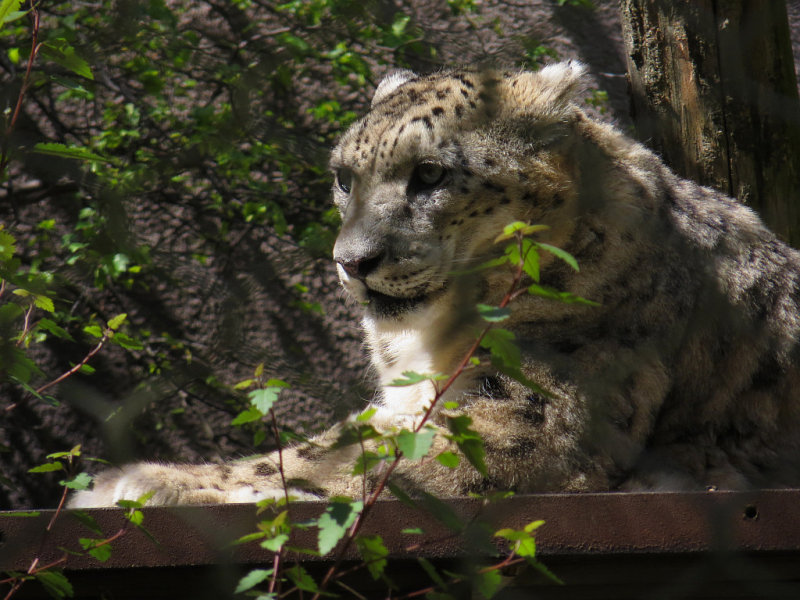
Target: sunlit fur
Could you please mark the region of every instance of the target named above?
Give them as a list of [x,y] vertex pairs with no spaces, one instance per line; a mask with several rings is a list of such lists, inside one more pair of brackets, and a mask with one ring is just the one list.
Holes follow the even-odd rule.
[[[499,488],[523,492],[628,489],[700,489],[800,485],[800,378],[797,371],[799,254],[776,239],[750,210],[716,192],[677,178],[656,156],[609,125],[592,121],[577,105],[583,67],[563,62],[535,73],[456,69],[421,77],[407,71],[394,72],[378,87],[369,113],[345,132],[332,154],[331,167],[339,176],[333,195],[344,221],[334,252],[343,286],[354,300],[365,303],[363,327],[380,386],[373,423],[380,427],[411,427],[435,396],[432,383],[400,388],[388,385],[406,371],[451,373],[470,346],[481,323],[474,309],[476,303],[498,304],[508,288],[512,273],[505,268],[469,273],[470,267],[503,251],[493,240],[507,223],[517,220],[550,226],[536,239],[568,250],[580,263],[580,273],[543,252],[542,284],[595,300],[600,307],[561,303],[525,295],[512,302],[512,317],[500,324],[515,333],[524,373],[550,392],[536,393],[495,370],[484,350],[478,354],[482,364],[465,372],[444,400],[457,400],[484,439],[489,477],[483,477],[465,461],[452,470],[431,459],[402,465],[395,474],[404,486],[450,496]],[[75,495],[73,506],[105,505],[155,489],[154,503],[240,502],[282,493],[274,455],[223,465],[132,465],[101,475],[92,491]],[[362,493],[362,479],[349,473],[358,448],[328,449],[340,429],[338,425],[308,446],[293,447],[283,455],[291,490],[303,498]],[[443,168],[444,179],[429,187],[418,182],[420,164]],[[451,447],[441,436],[429,456]],[[439,410],[431,421],[444,428],[447,414]]]

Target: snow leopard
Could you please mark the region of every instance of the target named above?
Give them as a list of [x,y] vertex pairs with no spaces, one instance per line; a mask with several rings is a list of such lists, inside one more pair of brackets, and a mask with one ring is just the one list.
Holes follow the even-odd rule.
[[[678,177],[653,153],[612,125],[591,118],[580,106],[586,68],[574,61],[550,65],[536,72],[478,68],[447,69],[421,76],[405,69],[390,73],[377,86],[368,113],[346,130],[332,152],[333,199],[343,222],[333,252],[341,284],[352,299],[363,305],[363,334],[379,384],[370,421],[377,430],[412,429],[435,398],[437,383],[427,380],[412,386],[391,385],[405,373],[453,373],[473,343],[481,321],[475,305],[497,306],[507,288],[509,273],[503,269],[472,269],[502,252],[494,238],[511,221],[545,225],[538,239],[570,253],[579,263],[579,271],[545,253],[541,261],[541,285],[592,300],[596,305],[560,302],[524,293],[515,299],[502,326],[514,334],[524,375],[540,387],[530,388],[494,366],[483,350],[434,406],[429,422],[443,433],[451,410],[469,417],[484,446],[486,471],[482,474],[464,459],[454,468],[433,459],[439,452],[459,450],[447,435],[437,435],[427,458],[399,463],[392,476],[408,492],[455,496],[501,489],[519,493],[630,490],[689,490],[795,486],[800,483],[800,309],[800,254],[777,238],[749,208],[717,191]],[[151,504],[248,502],[284,494],[277,453],[221,464],[194,465],[137,463],[100,474],[91,490],[75,494],[71,506],[105,506],[152,491]],[[352,474],[360,448],[337,443],[341,423],[306,443],[282,450],[283,476],[291,494],[300,499],[359,495],[375,486],[380,473]]]

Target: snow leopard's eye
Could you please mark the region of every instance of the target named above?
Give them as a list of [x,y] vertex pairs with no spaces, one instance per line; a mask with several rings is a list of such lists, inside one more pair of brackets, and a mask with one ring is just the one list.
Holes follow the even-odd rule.
[[348,194],[351,192],[352,186],[353,174],[351,170],[346,168],[341,168],[336,170],[336,185],[343,193]]
[[434,163],[424,162],[417,165],[412,175],[410,183],[411,187],[418,191],[435,188],[441,184],[447,175],[447,170],[443,167]]

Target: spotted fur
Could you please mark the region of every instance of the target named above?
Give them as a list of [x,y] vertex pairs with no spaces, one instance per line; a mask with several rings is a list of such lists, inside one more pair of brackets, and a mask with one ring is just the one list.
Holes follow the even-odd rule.
[[[435,395],[431,384],[395,388],[389,383],[406,371],[451,373],[473,341],[478,320],[475,303],[497,304],[507,287],[510,274],[501,269],[457,275],[499,252],[493,240],[505,224],[516,220],[549,225],[541,240],[568,250],[580,262],[580,273],[544,254],[543,283],[600,302],[599,308],[521,295],[504,325],[516,334],[525,374],[550,392],[535,393],[490,367],[486,357],[450,389],[443,400],[457,400],[484,438],[489,476],[482,477],[465,462],[451,471],[431,459],[397,469],[396,477],[408,486],[448,496],[503,487],[521,492],[667,488],[674,489],[733,488],[800,485],[800,373],[798,369],[800,255],[777,239],[749,209],[709,189],[677,178],[655,155],[610,126],[590,120],[573,101],[581,87],[582,66],[566,62],[534,73],[455,69],[421,77],[405,70],[392,73],[377,88],[370,112],[345,132],[332,154],[334,200],[343,218],[334,253],[343,286],[354,299],[365,304],[363,327],[381,388],[373,421],[377,427],[411,427]],[[99,479],[94,491],[77,495],[74,505],[105,504],[155,488],[154,502],[241,501],[281,493],[274,455],[219,467],[134,465]],[[311,445],[288,450],[283,459],[292,489],[303,497],[361,493],[361,479],[348,474],[356,448],[330,449],[337,427]],[[450,448],[441,436],[433,452]],[[432,421],[443,426],[447,416],[439,412]]]

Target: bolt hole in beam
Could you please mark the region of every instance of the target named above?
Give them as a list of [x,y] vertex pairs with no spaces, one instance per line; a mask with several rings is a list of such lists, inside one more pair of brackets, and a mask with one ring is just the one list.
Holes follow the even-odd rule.
[[749,520],[757,520],[759,515],[757,507],[755,504],[749,504],[744,507],[743,515],[744,519]]

